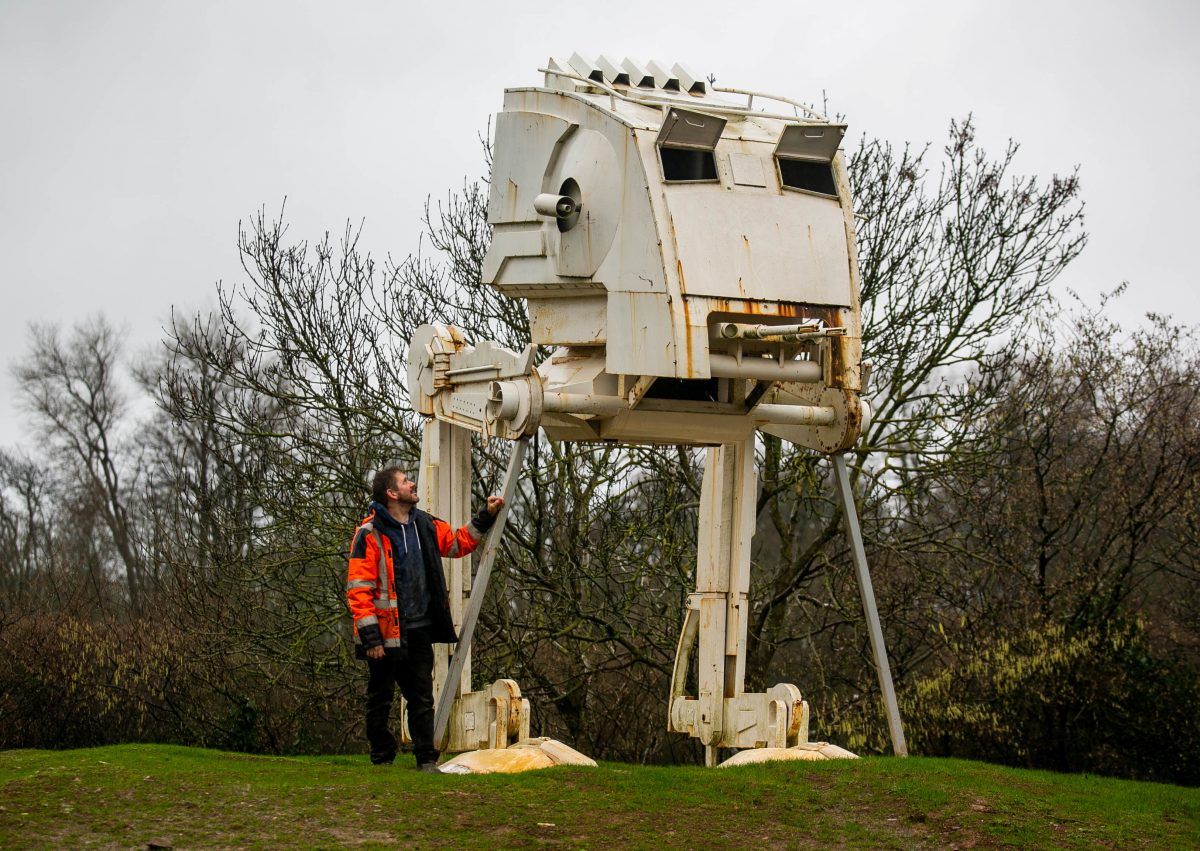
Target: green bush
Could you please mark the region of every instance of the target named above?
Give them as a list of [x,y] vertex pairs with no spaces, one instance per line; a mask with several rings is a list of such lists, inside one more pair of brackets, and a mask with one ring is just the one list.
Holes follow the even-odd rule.
[[918,681],[904,696],[911,747],[924,755],[949,755],[1066,771],[1088,771],[1119,776],[1194,784],[1200,783],[1200,723],[1194,710],[1200,680],[1188,666],[1154,655],[1141,622],[1121,622],[1074,633],[1060,624],[1041,624],[1012,635],[996,635],[981,647],[949,646],[948,664],[940,673]]

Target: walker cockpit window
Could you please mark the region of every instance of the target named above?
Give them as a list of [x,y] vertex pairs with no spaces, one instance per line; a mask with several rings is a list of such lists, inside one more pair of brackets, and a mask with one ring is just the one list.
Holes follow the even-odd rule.
[[680,109],[670,109],[661,129],[657,140],[664,181],[670,182],[711,182],[719,180],[714,151],[726,122],[721,118]]
[[660,146],[659,150],[664,179],[668,181],[716,181],[718,177],[714,155],[712,151]]
[[775,150],[775,158],[778,166],[781,185],[786,188],[837,199],[837,190],[832,168],[832,161],[845,133],[845,125],[791,125],[786,127]]
[[786,188],[797,189],[837,198],[837,193],[830,162],[813,162],[780,157],[778,161],[781,183]]

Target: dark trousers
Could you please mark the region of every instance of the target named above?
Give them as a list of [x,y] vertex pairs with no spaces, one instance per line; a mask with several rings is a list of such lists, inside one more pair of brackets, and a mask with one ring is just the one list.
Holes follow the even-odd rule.
[[405,629],[406,657],[398,658],[368,659],[369,676],[366,694],[366,730],[372,763],[392,762],[397,752],[397,742],[389,728],[389,717],[397,683],[407,704],[408,723],[417,763],[436,762],[440,754],[433,742],[434,711],[432,670],[433,652],[428,628]]

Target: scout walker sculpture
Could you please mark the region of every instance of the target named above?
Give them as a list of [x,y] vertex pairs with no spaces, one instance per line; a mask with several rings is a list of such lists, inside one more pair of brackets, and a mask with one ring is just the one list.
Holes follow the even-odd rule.
[[[423,325],[411,341],[409,377],[414,405],[426,420],[420,480],[425,504],[453,525],[467,521],[471,434],[517,441],[506,486],[510,495],[527,439],[541,427],[552,440],[707,446],[694,593],[689,597],[672,680],[668,727],[701,740],[712,765],[719,748],[753,749],[770,756],[851,755],[841,749],[808,744],[809,709],[795,685],[779,684],[762,694],[744,691],[751,539],[755,526],[754,440],[757,429],[832,457],[895,751],[905,747],[843,457],[870,420],[863,385],[854,220],[840,145],[846,128],[787,98],[713,86],[683,69],[575,57],[547,63],[542,87],[508,89],[496,120],[488,219],[495,233],[483,266],[484,283],[527,303],[533,344],[518,354],[488,342],[471,344],[459,328]],[[437,665],[438,734],[447,750],[498,749],[529,739],[529,706],[510,679],[481,692],[470,690],[469,640],[500,532],[495,532],[473,583],[467,565],[447,563],[452,602],[463,636],[452,662],[445,652]],[[696,694],[685,693],[694,656],[698,673]],[[535,346],[552,347],[553,355],[535,367]]]

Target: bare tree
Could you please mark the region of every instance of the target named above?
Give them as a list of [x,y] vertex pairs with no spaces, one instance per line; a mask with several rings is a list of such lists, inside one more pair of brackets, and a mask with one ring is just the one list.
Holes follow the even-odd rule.
[[145,558],[128,505],[131,480],[136,478],[136,470],[124,463],[119,446],[129,411],[119,375],[121,346],[118,333],[100,316],[78,326],[64,339],[56,325],[32,327],[30,352],[14,369],[23,406],[44,435],[46,456],[61,466],[66,478],[73,483],[81,503],[95,500],[125,576],[132,610],[140,611],[145,581]]
[[49,568],[51,545],[49,493],[50,486],[45,472],[31,459],[0,451],[0,595],[5,601],[5,608],[11,611],[17,608],[17,603],[29,594],[38,576]]

